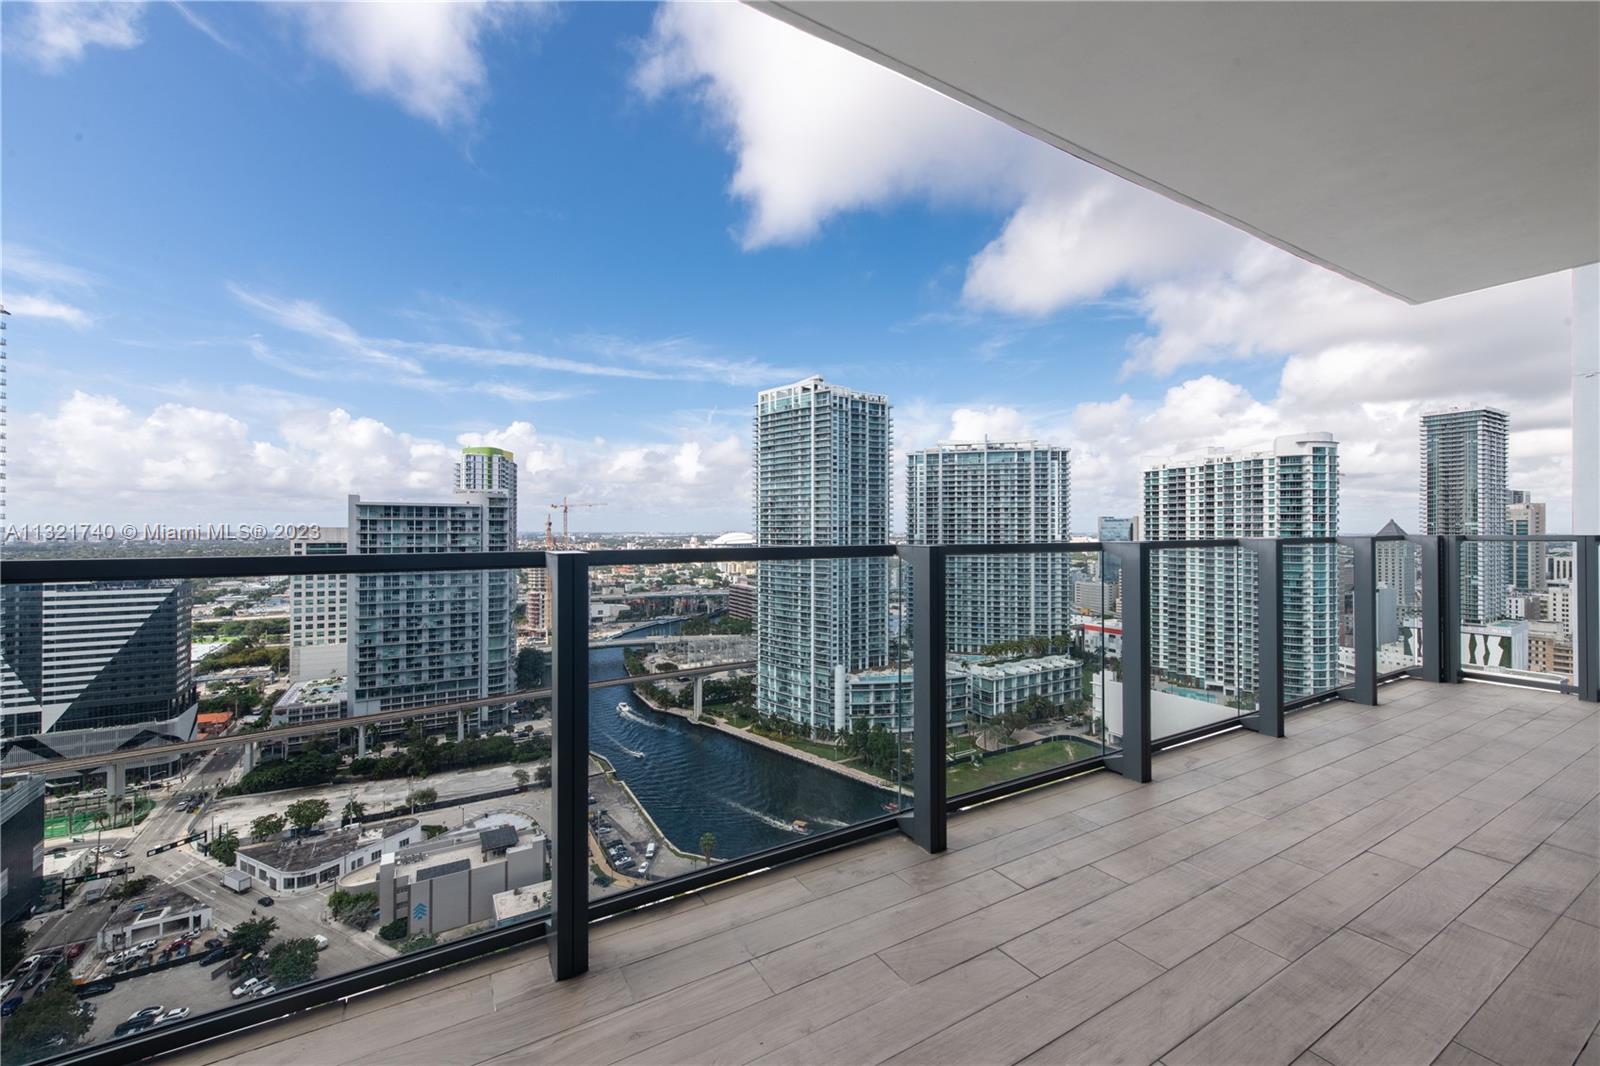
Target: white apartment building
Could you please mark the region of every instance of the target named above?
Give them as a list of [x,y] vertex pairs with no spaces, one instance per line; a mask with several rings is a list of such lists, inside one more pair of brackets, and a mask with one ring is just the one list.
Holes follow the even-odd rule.
[[[1505,535],[1508,531],[1507,450],[1509,415],[1495,408],[1452,407],[1423,414],[1420,424],[1420,521],[1423,534]],[[1510,577],[1510,553],[1506,544],[1464,543],[1461,549],[1461,621],[1476,624],[1491,622],[1504,616]]]
[[[352,575],[349,580],[349,637],[346,673],[351,716],[481,698],[487,701],[477,712],[480,724],[503,707],[487,700],[512,691],[515,683],[515,620],[516,572],[507,570]],[[458,491],[451,502],[366,501],[355,495],[349,497],[349,551],[356,554],[379,553],[504,552],[515,548],[509,492],[497,490]]]
[[[946,443],[907,455],[906,488],[908,542],[914,544],[1002,544],[1069,541],[1071,534],[1071,469],[1069,449],[1029,442]],[[948,650],[955,654],[979,654],[989,645],[1025,637],[1062,635],[1070,630],[1074,592],[1070,556],[1064,552],[1029,554],[993,554],[950,557],[946,570]]]
[[[891,407],[886,397],[847,389],[813,377],[758,394],[753,430],[755,540],[763,546],[882,545],[889,541]],[[780,715],[813,728],[832,724],[834,705],[846,673],[884,666],[888,658],[888,563],[883,558],[762,562],[757,571],[757,707],[761,712]]]
[[[347,575],[295,575],[290,582],[290,677],[292,682],[301,682],[343,673],[348,654]],[[346,554],[348,547],[348,530],[344,527],[318,527],[314,536],[290,541],[291,556]]]
[[[1157,463],[1143,471],[1143,534],[1147,539],[1278,538],[1334,536],[1338,528],[1338,444],[1328,432],[1314,432],[1277,438],[1270,447]],[[1154,668],[1167,682],[1220,693],[1227,699],[1257,692],[1256,569],[1254,554],[1239,548],[1159,550],[1151,554],[1151,649]],[[1280,574],[1283,585],[1283,682],[1287,699],[1335,688],[1339,680],[1338,649],[1339,589],[1335,545],[1286,548]]]
[[454,465],[454,488],[456,493],[503,493],[507,498],[512,546],[514,549],[518,533],[518,502],[517,491],[518,469],[512,452],[494,447],[476,446],[463,448],[462,458]]

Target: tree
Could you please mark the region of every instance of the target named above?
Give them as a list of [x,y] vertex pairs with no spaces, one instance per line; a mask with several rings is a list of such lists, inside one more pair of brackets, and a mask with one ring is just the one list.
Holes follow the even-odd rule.
[[91,1025],[89,1018],[77,1012],[78,1002],[71,980],[64,973],[51,981],[36,995],[21,1006],[4,1025],[5,1062],[26,1062],[59,1051],[52,1047],[52,1042],[65,1037],[67,1048],[82,1039]]
[[342,812],[342,823],[347,824],[353,822],[359,822],[366,812],[366,805],[356,799],[352,798],[345,805]]
[[513,778],[516,784],[519,789],[527,789],[530,778],[529,772],[524,769],[518,768],[513,771]]
[[20,962],[24,956],[29,934],[23,924],[17,923],[3,926],[3,934],[0,938],[0,972],[8,972]]
[[373,907],[377,906],[377,895],[373,892],[352,893],[341,889],[336,889],[329,895],[328,902],[329,911],[335,920],[364,928]]
[[277,926],[276,918],[259,917],[246,920],[235,926],[229,936],[229,944],[239,949],[240,954],[248,954],[259,952],[270,939]]
[[432,804],[438,801],[438,791],[430,787],[416,790],[410,793],[407,798],[407,807],[414,810],[418,807]]
[[212,858],[226,866],[232,866],[235,861],[240,841],[237,833],[230,829],[220,834],[208,845],[207,852]]
[[318,953],[315,941],[307,937],[281,941],[273,946],[268,956],[268,970],[274,984],[281,988],[308,982],[315,974],[318,961]]
[[710,862],[716,847],[717,842],[715,834],[710,832],[704,832],[699,839],[699,848],[708,865]]
[[269,814],[255,818],[251,823],[251,835],[253,839],[258,841],[268,839],[282,833],[286,826],[285,818],[281,815]]
[[550,787],[552,776],[551,766],[547,763],[541,763],[534,768],[534,782],[537,787]]
[[303,799],[290,804],[284,812],[289,823],[294,826],[297,834],[304,834],[313,828],[329,815],[331,808],[327,800],[320,799]]

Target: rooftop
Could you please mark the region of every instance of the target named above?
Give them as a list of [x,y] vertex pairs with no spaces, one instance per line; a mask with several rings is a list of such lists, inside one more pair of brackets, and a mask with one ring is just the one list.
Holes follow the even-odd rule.
[[1239,731],[1158,754],[1150,785],[1100,771],[954,815],[947,852],[931,855],[894,833],[618,917],[593,927],[590,973],[554,985],[542,945],[505,951],[176,1055],[176,1063],[349,1063],[608,1062],[969,1063],[1053,1062],[1282,1063],[1574,1062],[1600,1022],[1593,961],[1600,955],[1600,724],[1595,707],[1567,696],[1524,689],[1402,681],[1384,687],[1379,707],[1333,702],[1291,716],[1283,741]]

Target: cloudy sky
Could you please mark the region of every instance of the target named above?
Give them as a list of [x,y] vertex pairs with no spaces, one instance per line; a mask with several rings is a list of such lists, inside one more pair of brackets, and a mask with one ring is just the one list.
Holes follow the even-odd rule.
[[914,84],[736,4],[420,5],[5,5],[3,299],[9,311],[9,521],[335,521],[346,494],[423,499],[447,491],[452,455],[467,443],[508,446],[521,462],[522,529],[542,527],[545,503],[566,495],[607,505],[573,514],[576,529],[716,531],[749,527],[749,418],[755,391],[813,373],[892,398],[897,451],[951,439],[1034,437],[1073,448],[1075,527],[1091,532],[1096,514],[1132,514],[1144,461],[1323,429],[1341,440],[1343,530],[1368,533],[1391,516],[1415,526],[1418,412],[1442,403],[1494,403],[1512,414],[1511,482],[1550,502],[1552,529],[1568,528],[1570,278],[1557,274],[1414,308],[1369,291],[1072,159]]

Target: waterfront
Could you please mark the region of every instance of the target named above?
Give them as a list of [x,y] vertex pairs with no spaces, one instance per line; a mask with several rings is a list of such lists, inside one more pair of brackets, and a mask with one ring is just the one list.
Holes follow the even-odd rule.
[[[651,709],[633,697],[631,685],[624,683],[590,690],[590,749],[608,759],[674,846],[692,854],[699,852],[702,833],[716,836],[715,856],[729,858],[795,840],[800,835],[831,830],[882,815],[892,794],[808,762]],[[597,649],[590,654],[592,679],[626,678],[622,649]],[[627,712],[618,712],[619,701],[629,704]]]

